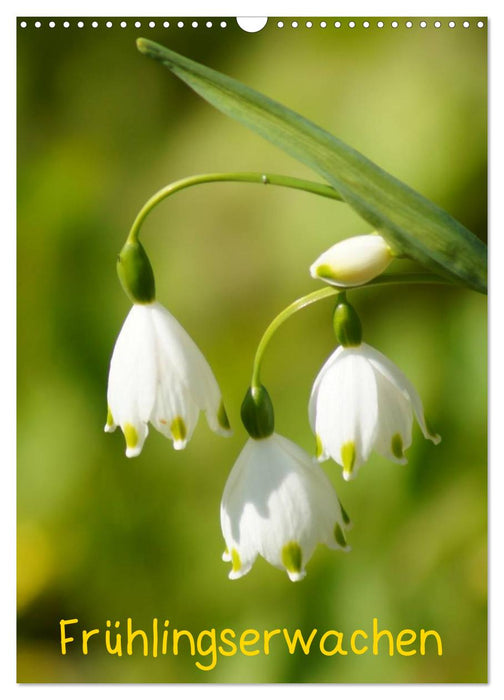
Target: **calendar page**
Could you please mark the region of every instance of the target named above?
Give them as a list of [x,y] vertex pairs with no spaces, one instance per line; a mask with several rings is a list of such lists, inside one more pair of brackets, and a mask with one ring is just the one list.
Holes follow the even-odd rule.
[[238,18],[231,16],[17,16],[17,682],[23,684],[434,684],[487,683],[487,17],[472,16],[307,16]]

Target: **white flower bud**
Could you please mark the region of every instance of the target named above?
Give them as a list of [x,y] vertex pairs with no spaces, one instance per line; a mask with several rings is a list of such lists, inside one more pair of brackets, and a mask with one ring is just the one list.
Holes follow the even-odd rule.
[[330,284],[340,286],[348,287],[361,285],[366,283],[384,271],[392,260],[393,256],[391,249],[383,237],[377,234],[369,234],[346,239],[334,245],[322,254],[310,267],[310,272],[312,277],[321,279]]

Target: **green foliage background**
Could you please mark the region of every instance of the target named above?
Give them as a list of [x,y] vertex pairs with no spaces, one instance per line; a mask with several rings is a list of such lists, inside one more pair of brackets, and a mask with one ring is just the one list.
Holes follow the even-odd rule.
[[[307,169],[211,108],[163,68],[136,52],[135,37],[143,35],[243,81],[313,120],[446,209],[484,240],[486,233],[486,29],[455,27],[393,28],[319,28],[277,29],[273,20],[260,34],[246,34],[229,18],[227,29],[198,27],[148,29],[145,17],[141,29],[106,26],[102,17],[98,27],[54,27],[18,29],[18,680],[22,682],[484,682],[486,678],[486,436],[486,298],[468,290],[444,287],[394,288],[355,292],[350,298],[361,314],[366,340],[395,361],[419,388],[429,421],[444,438],[438,448],[424,441],[417,426],[405,468],[373,456],[353,483],[344,483],[337,465],[324,465],[354,523],[350,555],[317,549],[305,580],[296,584],[261,560],[239,582],[228,581],[219,523],[219,500],[230,469],[245,440],[238,409],[248,384],[256,344],[272,317],[295,298],[318,287],[307,269],[320,252],[342,237],[368,232],[365,224],[343,204],[292,191],[240,184],[208,185],[180,193],[152,212],[141,237],[154,265],[159,300],[180,320],[210,361],[221,386],[236,434],[226,441],[210,432],[203,418],[185,452],[174,453],[169,442],[152,430],[140,458],[126,460],[122,434],[105,435],[107,370],[113,344],[129,306],[115,275],[115,258],[140,207],[159,187],[184,176],[210,171],[259,170],[315,178]],[[370,631],[373,617],[396,634],[402,629],[436,628],[444,642],[443,656],[372,656],[289,655],[274,639],[270,656],[220,658],[213,672],[200,672],[187,651],[176,657],[110,656],[99,638],[84,657],[76,644],[64,658],[59,651],[59,619],[79,618],[79,627],[105,629],[106,619],[125,627],[127,617],[146,630],[154,617],[197,634],[204,629],[336,629],[348,634],[359,628]],[[275,403],[277,430],[313,453],[306,408],[312,381],[333,346],[330,300],[299,314],[278,332],[267,354],[262,375]]]

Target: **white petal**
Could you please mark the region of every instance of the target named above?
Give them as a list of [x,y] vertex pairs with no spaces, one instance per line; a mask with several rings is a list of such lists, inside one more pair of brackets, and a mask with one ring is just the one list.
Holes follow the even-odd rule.
[[156,401],[150,419],[155,428],[168,438],[174,440],[174,449],[183,449],[190,438],[198,421],[199,409],[185,386],[168,362],[165,362],[160,371]]
[[147,433],[147,424],[156,396],[156,385],[157,379],[155,353],[156,348],[154,330],[151,322],[149,305],[139,305],[135,304],[130,311],[117,338],[110,365],[107,398],[114,424],[120,425],[125,436],[136,431],[138,441],[133,445],[131,439],[127,440],[127,456],[136,456],[140,452]]
[[315,431],[316,413],[317,398],[320,385],[329,369],[333,365],[344,350],[343,346],[338,346],[335,351],[331,354],[322,367],[317,376],[313,385],[311,392],[308,411],[309,415],[309,421],[313,431]]
[[229,435],[231,431],[227,430],[219,421],[219,413],[222,403],[220,390],[209,364],[190,336],[174,317],[160,304],[156,302],[153,306],[153,320],[165,360],[169,362],[172,368],[179,378],[181,385],[185,387],[198,409],[205,411],[210,428],[214,431]]
[[253,440],[248,440],[235,463],[227,481],[221,503],[221,527],[229,556],[230,562],[235,556],[235,561],[230,576],[245,570],[248,571],[257,557],[258,551],[255,541],[253,528],[249,533],[246,527],[245,509],[247,505],[248,465],[253,455],[254,449],[254,444]]
[[384,355],[368,345],[364,344],[362,346],[366,355],[376,370],[386,377],[398,387],[411,402],[412,407],[424,437],[430,440],[435,444],[439,443],[441,439],[439,435],[430,433],[425,422],[423,407],[422,402],[418,393],[412,384],[397,366]]
[[111,412],[116,424],[121,424],[135,420],[142,420],[147,421],[155,399],[156,383],[155,340],[148,307],[135,304],[129,313],[118,336],[111,360],[110,367],[107,397]]
[[306,572],[307,571],[303,570],[299,572],[291,571],[287,571],[287,574],[289,578],[292,582],[296,582],[301,580],[306,576]]
[[117,425],[114,420],[110,407],[108,407],[107,418],[107,419],[106,423],[104,427],[104,431],[108,433],[111,433],[115,431],[117,427]]
[[137,456],[141,453],[145,440],[148,434],[148,426],[146,422],[128,423],[121,425],[126,441],[126,456],[131,458]]
[[318,389],[315,432],[320,437],[324,449],[334,460],[344,467],[343,476],[347,479],[353,478],[359,466],[366,461],[373,447],[377,430],[378,408],[376,382],[374,372],[359,348],[345,348],[325,374]]
[[[337,522],[342,529],[346,528],[339,500],[335,491],[329,479],[321,467],[299,446],[281,435],[274,433],[271,437],[278,447],[278,459],[286,459],[286,468],[296,471],[297,481],[296,490],[299,486],[302,494],[302,500],[306,499],[309,506],[310,538],[315,543],[322,542],[333,548],[340,546],[334,541],[334,527]],[[306,530],[306,521],[302,526]],[[303,543],[309,545],[304,539]]]
[[249,572],[254,562],[249,562],[246,564],[241,563],[241,569],[231,569],[228,575],[229,579],[234,580],[241,578]]
[[410,402],[399,389],[382,374],[376,370],[375,376],[377,384],[379,413],[378,414],[378,429],[375,444],[376,451],[383,456],[404,465],[407,461],[403,453],[411,444],[413,414]]

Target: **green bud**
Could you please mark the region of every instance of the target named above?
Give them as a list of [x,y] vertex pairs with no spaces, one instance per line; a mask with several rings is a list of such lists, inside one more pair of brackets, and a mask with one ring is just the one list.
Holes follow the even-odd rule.
[[272,403],[269,395],[263,384],[259,387],[250,387],[246,394],[241,407],[241,416],[243,424],[250,436],[255,439],[260,439],[268,437],[274,432],[274,412]]
[[344,347],[359,346],[362,342],[362,328],[360,320],[354,308],[347,302],[344,293],[338,299],[333,318],[333,324],[336,337],[339,343]]
[[119,254],[117,262],[117,272],[121,283],[128,297],[135,303],[146,304],[155,301],[155,284],[153,271],[148,257],[143,247],[138,240],[133,243],[127,242]]

